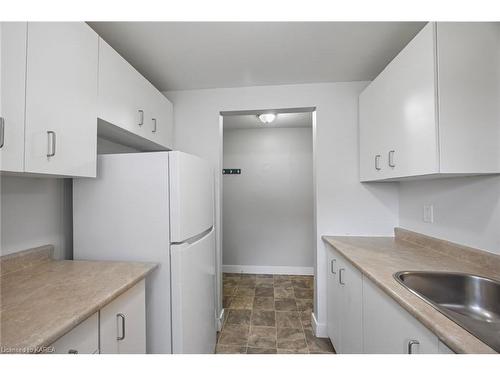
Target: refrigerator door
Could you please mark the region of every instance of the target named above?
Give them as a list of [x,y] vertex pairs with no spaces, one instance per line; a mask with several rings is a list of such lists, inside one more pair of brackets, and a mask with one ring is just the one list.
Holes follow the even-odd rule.
[[172,296],[172,353],[196,353],[200,354],[207,353],[214,353],[216,340],[215,307],[214,295],[215,291],[215,234],[213,228],[192,242],[187,242],[177,245],[171,245],[171,274]]
[[170,262],[168,230],[169,226],[168,175],[167,171],[169,153],[165,152],[104,155],[98,157],[98,177],[94,179],[73,179],[73,221],[74,259],[154,262],[160,265],[146,280],[147,353],[171,353]]
[[170,229],[171,227],[170,240],[173,243],[180,243],[198,235],[204,232],[213,226],[214,220],[214,194],[213,171],[208,162],[196,156],[176,151],[169,153],[170,193]]

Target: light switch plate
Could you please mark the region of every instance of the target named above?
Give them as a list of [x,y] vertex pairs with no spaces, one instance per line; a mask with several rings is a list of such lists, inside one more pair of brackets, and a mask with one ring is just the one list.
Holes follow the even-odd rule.
[[427,223],[432,223],[434,222],[434,218],[433,205],[424,205],[423,208],[423,221]]

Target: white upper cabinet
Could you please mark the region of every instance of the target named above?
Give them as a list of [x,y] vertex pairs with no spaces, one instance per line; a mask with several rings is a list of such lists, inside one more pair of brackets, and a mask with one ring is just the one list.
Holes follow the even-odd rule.
[[96,177],[97,101],[98,35],[83,22],[50,22],[36,23],[28,23],[27,40],[26,112],[25,127],[25,172],[63,176]]
[[124,130],[125,134],[122,139],[113,139],[136,146],[140,145],[140,140],[129,137],[134,134],[151,142],[142,147],[148,149],[151,143],[161,146],[165,149],[172,149],[173,114],[172,105],[165,96],[161,93],[110,46],[100,38],[99,43],[99,102],[98,117],[105,122],[99,124],[105,128],[99,134],[112,138],[120,136],[118,130]]
[[361,94],[359,100],[360,163],[360,181],[367,181],[400,179],[409,177],[500,173],[500,120],[498,104],[500,100],[500,29],[496,23],[429,23],[419,33]]
[[0,170],[12,172],[24,172],[24,124],[26,57],[26,41],[27,23],[23,22],[4,22],[0,24]]

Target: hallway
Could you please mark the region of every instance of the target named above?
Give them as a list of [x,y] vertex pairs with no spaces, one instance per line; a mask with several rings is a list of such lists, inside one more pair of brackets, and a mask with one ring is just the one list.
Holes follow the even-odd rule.
[[314,276],[259,275],[226,273],[223,275],[224,291],[223,303],[225,310],[225,320],[222,331],[219,335],[216,350],[216,354],[293,354],[300,353],[307,354],[320,353],[331,354],[335,352],[328,338],[317,338],[313,335],[311,325],[311,315],[313,304]]

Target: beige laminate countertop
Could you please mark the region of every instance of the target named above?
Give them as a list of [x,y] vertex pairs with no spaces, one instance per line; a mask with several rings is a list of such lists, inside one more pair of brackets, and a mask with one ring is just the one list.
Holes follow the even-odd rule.
[[47,257],[47,249],[42,249],[42,254],[30,254],[24,265],[15,259],[8,259],[12,263],[3,266],[0,278],[0,347],[3,352],[24,352],[28,349],[36,352],[52,343],[140,281],[157,266],[157,264],[133,262],[89,261],[56,261],[51,258],[51,249]]
[[493,349],[468,332],[439,312],[430,305],[406,289],[394,279],[393,274],[399,271],[414,270],[462,272],[484,276],[500,280],[500,269],[498,256],[473,249],[467,248],[444,241],[431,238],[400,229],[396,229],[396,238],[390,237],[357,237],[323,236],[323,240],[333,247],[373,282],[430,330],[442,341],[457,353],[496,353]]

